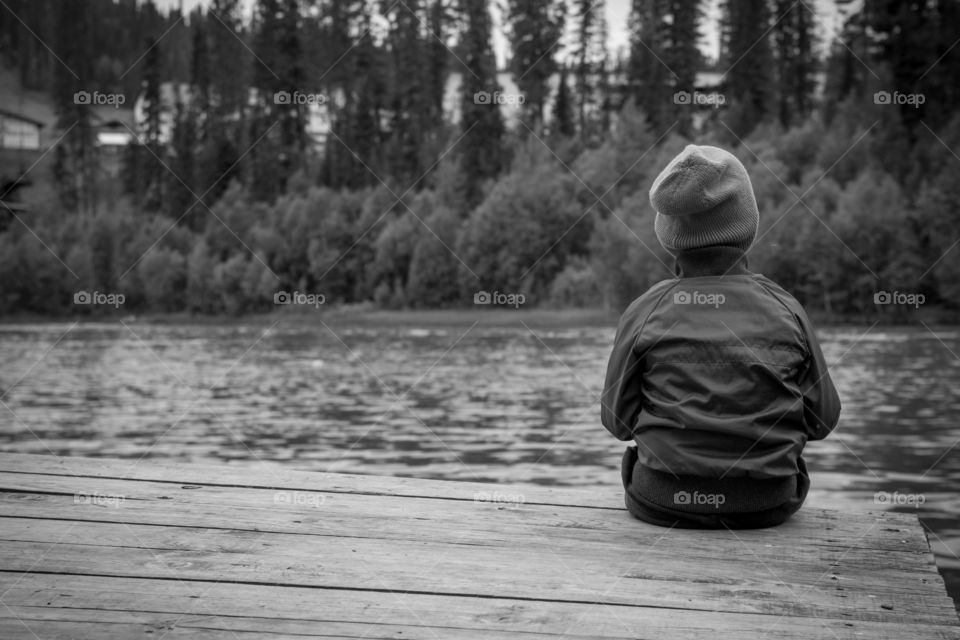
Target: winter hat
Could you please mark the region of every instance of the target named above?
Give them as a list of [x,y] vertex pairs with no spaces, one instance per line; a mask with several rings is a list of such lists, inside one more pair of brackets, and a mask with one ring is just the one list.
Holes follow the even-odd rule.
[[717,147],[689,145],[656,177],[649,194],[650,201],[656,213],[655,224],[656,235],[664,248],[672,252],[715,245],[735,246],[745,251],[749,249],[758,233],[759,212],[750,179],[742,163],[730,153]]

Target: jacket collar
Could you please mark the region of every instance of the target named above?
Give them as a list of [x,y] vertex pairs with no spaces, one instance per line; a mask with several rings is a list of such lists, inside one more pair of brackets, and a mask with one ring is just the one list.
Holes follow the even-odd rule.
[[743,250],[732,246],[712,246],[700,248],[677,251],[674,270],[677,277],[683,278],[705,276],[716,276],[746,274],[750,273],[747,267],[747,259]]

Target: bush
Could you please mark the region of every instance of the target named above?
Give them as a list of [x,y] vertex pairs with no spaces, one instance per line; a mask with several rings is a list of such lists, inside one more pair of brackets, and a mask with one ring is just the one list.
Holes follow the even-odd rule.
[[532,303],[546,294],[548,286],[570,257],[586,251],[592,220],[577,201],[577,182],[535,138],[530,138],[519,153],[510,172],[500,179],[487,197],[471,215],[457,243],[455,251],[462,261],[460,272],[461,288],[466,291],[484,289],[524,293]]
[[420,233],[412,252],[407,285],[407,299],[410,305],[420,307],[440,307],[449,306],[465,299],[465,294],[461,292],[458,282],[458,271],[461,266],[453,251],[461,221],[455,212],[451,209],[441,206],[423,221],[430,231]]
[[583,258],[578,257],[571,260],[564,269],[557,276],[551,284],[550,289],[549,303],[553,306],[560,308],[599,308],[603,302],[603,296],[598,278],[591,264]]
[[186,259],[174,250],[158,247],[149,252],[140,262],[137,268],[140,278],[144,285],[145,300],[151,309],[163,311],[179,311],[185,307],[184,292],[187,278]]
[[673,276],[673,257],[661,247],[655,233],[654,224],[654,212],[649,202],[647,190],[641,189],[625,201],[615,214],[598,223],[590,242],[590,252],[593,271],[596,275],[605,306],[621,312],[637,297],[658,281]]

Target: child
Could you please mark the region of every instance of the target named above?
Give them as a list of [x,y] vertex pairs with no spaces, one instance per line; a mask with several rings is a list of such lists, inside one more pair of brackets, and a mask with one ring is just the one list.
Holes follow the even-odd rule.
[[657,177],[650,191],[658,240],[675,258],[676,278],[659,282],[631,304],[621,318],[607,372],[601,412],[602,423],[617,439],[636,441],[623,455],[622,474],[627,508],[637,518],[656,525],[690,528],[763,528],[783,523],[803,505],[810,482],[801,454],[806,441],[825,438],[837,424],[841,405],[810,323],[798,301],[766,277],[748,271],[745,254],[756,238],[759,214],[750,179],[743,165],[731,154],[717,147],[688,145]]

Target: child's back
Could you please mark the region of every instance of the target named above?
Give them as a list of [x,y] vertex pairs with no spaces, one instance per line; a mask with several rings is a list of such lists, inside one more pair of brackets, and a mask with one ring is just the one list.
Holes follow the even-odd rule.
[[756,235],[758,212],[746,170],[732,155],[718,148],[689,146],[659,175],[651,190],[659,241],[677,258],[677,278],[658,283],[629,306],[620,321],[602,400],[602,423],[620,440],[635,440],[638,446],[628,448],[622,463],[629,510],[643,520],[667,526],[708,527],[758,527],[779,524],[800,508],[810,483],[801,454],[807,440],[824,438],[837,423],[840,406],[820,349],[802,307],[792,296],[765,277],[748,272],[744,255]]

